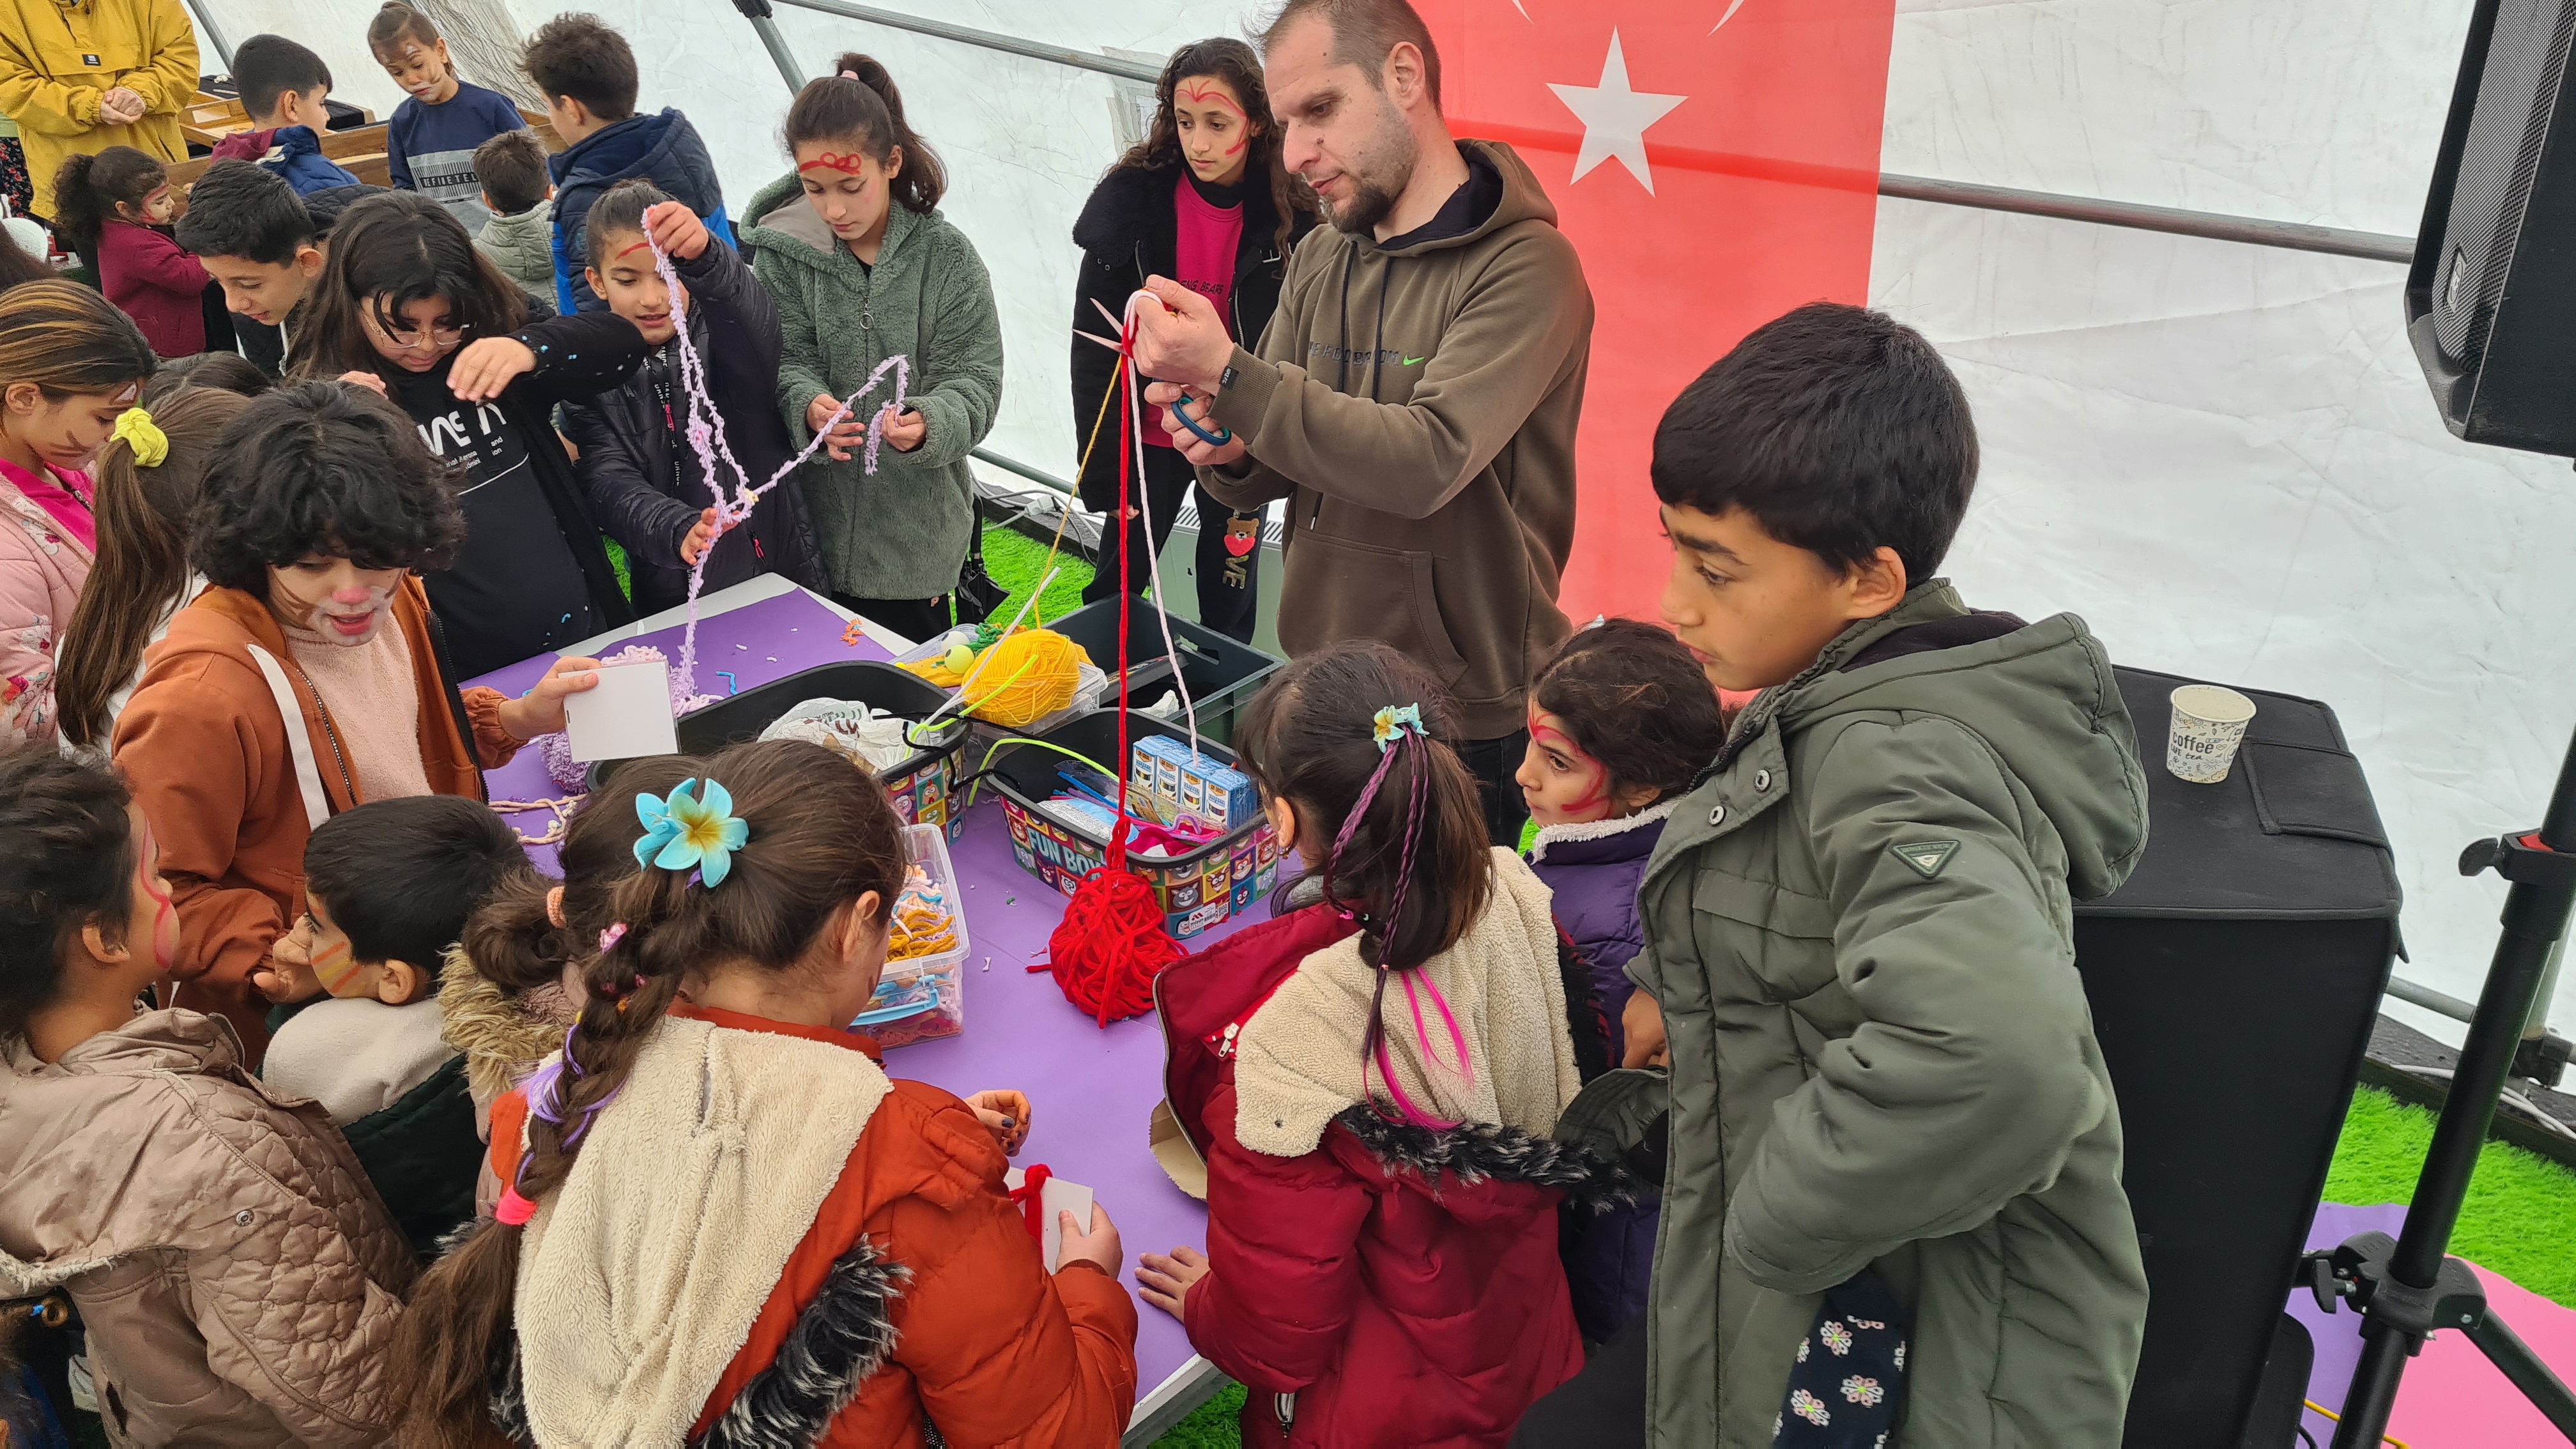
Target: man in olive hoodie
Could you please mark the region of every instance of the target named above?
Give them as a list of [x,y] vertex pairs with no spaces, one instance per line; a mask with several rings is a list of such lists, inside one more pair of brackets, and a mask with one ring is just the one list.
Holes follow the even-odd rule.
[[2073,958],[2072,903],[2116,889],[2146,848],[2146,793],[2133,730],[2103,648],[2071,614],[2035,622],[1969,610],[1935,572],[1968,505],[1978,450],[1965,398],[1940,356],[1911,329],[1859,308],[1816,303],[1758,329],[1682,394],[1658,426],[1652,476],[1675,554],[1661,609],[1719,688],[1761,691],[1667,826],[1639,890],[1647,944],[1629,966],[1628,1069],[1603,1075],[1569,1108],[1557,1136],[1614,1149],[1668,1103],[1669,1147],[1649,1316],[1525,1419],[1515,1444],[1744,1449],[1794,1443],[1902,1443],[1909,1449],[2116,1449],[2141,1340],[2148,1292],[2122,1172],[2121,1118]]
[[1264,34],[1265,75],[1287,165],[1314,187],[1333,226],[1312,231],[1292,256],[1278,307],[1255,352],[1235,345],[1207,300],[1166,278],[1147,283],[1168,308],[1143,311],[1137,355],[1155,403],[1182,402],[1189,424],[1166,408],[1163,422],[1216,498],[1241,510],[1290,499],[1278,634],[1293,655],[1356,638],[1382,640],[1432,669],[1457,700],[1465,760],[1485,785],[1488,823],[1498,844],[1516,842],[1525,806],[1508,777],[1524,754],[1526,681],[1570,629],[1555,601],[1575,526],[1574,447],[1594,312],[1580,263],[1534,175],[1505,145],[1452,139],[1439,110],[1439,57],[1421,20],[1404,0],[1291,0]]

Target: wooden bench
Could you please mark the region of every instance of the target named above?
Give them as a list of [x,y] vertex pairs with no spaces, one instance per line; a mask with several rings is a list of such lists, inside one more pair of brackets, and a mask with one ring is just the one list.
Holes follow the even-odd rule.
[[[388,123],[378,123],[325,133],[318,139],[321,153],[359,177],[361,183],[389,186]],[[200,157],[168,166],[171,183],[183,192],[190,188],[212,162],[212,157]],[[521,115],[550,155],[565,148],[542,112],[533,115],[523,110]],[[234,122],[220,130],[208,129],[213,139],[201,142],[211,146],[217,139],[250,127],[235,105],[233,109]]]

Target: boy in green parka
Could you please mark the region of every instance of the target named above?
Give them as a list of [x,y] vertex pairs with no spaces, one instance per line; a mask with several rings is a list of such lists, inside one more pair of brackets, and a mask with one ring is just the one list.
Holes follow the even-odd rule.
[[[826,454],[807,464],[804,486],[835,600],[874,623],[917,641],[949,628],[948,595],[957,587],[976,527],[969,456],[994,425],[1002,390],[1003,345],[990,279],[971,241],[937,211],[945,177],[937,156],[904,121],[900,93],[878,61],[851,53],[798,93],[783,128],[796,170],[756,194],[740,236],[754,252],[754,273],[779,306],[783,347],[777,390],[781,410],[798,447],[829,426]],[[902,409],[890,409],[891,376],[849,417],[833,424],[834,411],[885,359],[908,357],[910,387]],[[870,473],[865,439],[874,414],[882,439]]]
[[2134,733],[2102,647],[2072,614],[2034,622],[1970,610],[1935,572],[1968,506],[1979,454],[1965,395],[1934,349],[1913,330],[1861,308],[1816,303],[1758,329],[1683,392],[1659,425],[1651,471],[1674,556],[1661,610],[1719,689],[1761,691],[1668,825],[1640,889],[1646,944],[1629,967],[1628,1066],[1589,1087],[1558,1133],[1617,1149],[1668,1106],[1669,1152],[1649,1316],[1523,1423],[1517,1443],[1645,1444],[1665,1448],[1901,1444],[1910,1449],[2110,1449],[2118,1444],[2146,1314],[2146,1281],[2122,1173],[2121,1121],[2073,958],[2071,903],[2116,889],[2144,850],[2148,811]]

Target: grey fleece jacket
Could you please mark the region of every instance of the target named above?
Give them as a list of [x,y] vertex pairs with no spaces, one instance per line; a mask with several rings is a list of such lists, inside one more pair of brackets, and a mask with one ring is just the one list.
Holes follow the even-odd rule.
[[1555,600],[1576,524],[1575,445],[1595,309],[1578,258],[1535,176],[1506,145],[1461,140],[1470,164],[1499,173],[1500,197],[1491,214],[1463,233],[1385,250],[1373,238],[1319,225],[1295,249],[1272,320],[1255,348],[1237,347],[1211,415],[1249,445],[1242,463],[1198,472],[1211,495],[1239,510],[1290,498],[1278,634],[1292,655],[1353,639],[1379,639],[1431,668],[1456,699],[1467,739],[1501,739],[1523,729],[1526,682],[1570,630]]
[[1948,584],[1920,584],[1892,614],[1851,626],[1797,679],[1761,694],[1667,827],[1639,893],[1648,939],[1628,974],[1661,1004],[1670,1044],[1670,1151],[1650,1315],[1649,1443],[1660,1449],[1770,1446],[1793,1356],[1825,1289],[1874,1266],[1913,1312],[1903,1437],[1908,1449],[2111,1449],[2118,1444],[2146,1311],[2146,1281],[2122,1174],[2121,1119],[2073,959],[2071,903],[2116,889],[2145,849],[2146,793],[2133,730],[2103,648],[2067,614],[1971,643],[1850,663],[1895,632],[1967,613]]
[[[833,589],[863,598],[897,600],[936,598],[956,587],[974,526],[969,455],[994,426],[1003,384],[1002,339],[990,279],[971,241],[936,211],[924,216],[895,205],[875,265],[861,264],[805,200],[792,172],[756,194],[741,236],[755,251],[754,273],[779,305],[783,348],[776,395],[797,447],[810,441],[805,409],[819,392],[847,398],[888,355],[905,354],[911,371],[907,403],[928,421],[927,435],[911,453],[881,447],[877,473],[868,475],[860,452],[837,464],[819,452],[804,470],[804,487]],[[891,397],[892,377],[860,405],[862,421]]]

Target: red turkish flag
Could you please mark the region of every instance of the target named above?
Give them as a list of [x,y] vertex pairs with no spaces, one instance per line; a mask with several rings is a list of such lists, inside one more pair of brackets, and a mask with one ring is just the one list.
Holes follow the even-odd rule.
[[1599,612],[1653,619],[1665,567],[1648,467],[1655,424],[1680,390],[1752,328],[1808,301],[1866,302],[1894,0],[1414,0],[1441,51],[1444,111],[1455,134],[1509,142],[1538,175],[1582,261],[1598,308],[1578,450],[1579,525],[1560,600],[1578,626]]

